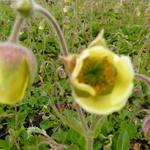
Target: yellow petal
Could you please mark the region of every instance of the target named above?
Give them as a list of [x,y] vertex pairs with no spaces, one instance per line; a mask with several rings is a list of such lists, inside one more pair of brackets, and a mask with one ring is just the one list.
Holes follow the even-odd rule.
[[[74,91],[73,94],[73,95],[77,103],[83,108],[87,111],[93,113],[104,115],[107,115],[113,112],[118,111],[125,106],[126,102],[127,102],[128,98],[129,95],[126,95],[126,97],[113,97],[113,95],[109,94],[110,95],[101,96],[97,97],[99,96],[91,97],[93,96],[83,97],[78,97],[75,93]],[[120,103],[112,104],[112,100],[116,100],[114,99],[119,98],[121,102]],[[131,93],[131,91],[133,87],[132,85],[129,90],[130,95]]]
[[95,40],[92,41],[88,47],[89,48],[96,46],[99,46],[106,47],[106,43],[104,37],[103,39],[104,30],[102,30],[98,35]]
[[75,78],[72,78],[72,80],[74,87],[78,87],[78,89],[84,92],[86,92],[93,96],[97,95],[96,94],[95,89],[94,91],[94,87],[93,89],[92,87],[88,85],[83,83],[79,83]]
[[134,74],[133,67],[129,58],[130,57],[124,56],[119,57],[121,58],[116,58],[115,63],[114,63],[117,70],[117,77],[115,86],[112,92],[112,100],[113,98],[114,96],[115,98],[112,102],[113,105],[122,101],[122,99],[127,99],[132,92],[133,84],[133,80]]
[[114,57],[114,53],[108,49],[104,47],[100,46],[95,46],[91,48],[88,48],[87,51],[89,51],[91,57],[92,56],[99,57],[99,59],[100,59],[106,56],[109,58],[110,58]]
[[[6,79],[5,72],[5,71],[8,72],[7,68],[2,69],[0,72],[0,76],[1,80],[0,81],[0,102],[6,104],[14,104],[22,100],[23,97],[26,89],[28,85],[30,78],[30,76],[28,64],[26,60],[24,58],[21,63],[17,69],[12,72],[11,73]],[[1,68],[3,68],[2,66]],[[4,70],[4,74],[3,72]]]
[[85,50],[84,52],[83,50],[83,53],[79,58],[76,63],[76,66],[72,74],[71,79],[72,84],[73,82],[74,87],[78,87],[78,89],[82,90],[84,93],[84,91],[89,93],[90,94],[94,96],[96,93],[94,89],[90,86],[86,84],[82,83],[79,83],[77,79],[77,77],[83,65],[83,60],[87,57],[89,56],[89,51]]

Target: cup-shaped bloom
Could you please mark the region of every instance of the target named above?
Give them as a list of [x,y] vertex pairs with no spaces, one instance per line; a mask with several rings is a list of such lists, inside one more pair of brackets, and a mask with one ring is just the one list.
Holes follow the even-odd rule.
[[76,62],[73,70],[71,73],[70,78],[72,85],[73,91],[73,95],[77,103],[83,108],[88,111],[92,113],[101,114],[109,114],[116,111],[120,110],[126,104],[127,100],[132,92],[133,86],[134,71],[129,57],[125,56],[119,56],[109,50],[106,46],[105,41],[100,34],[90,45],[89,47],[76,57]]
[[25,91],[30,83],[31,83],[36,72],[36,63],[35,58],[32,52],[26,48],[22,46],[7,42],[5,43],[1,43],[0,46],[0,103],[7,104],[14,104],[22,100],[24,95]]

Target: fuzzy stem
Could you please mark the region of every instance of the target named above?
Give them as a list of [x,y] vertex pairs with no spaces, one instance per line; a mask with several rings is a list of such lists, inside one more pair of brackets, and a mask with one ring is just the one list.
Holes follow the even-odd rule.
[[76,107],[76,109],[79,115],[80,119],[81,122],[85,130],[85,133],[87,133],[89,129],[89,128],[85,119],[85,116],[80,106],[77,104]]
[[[77,104],[76,109],[79,115],[80,119],[81,122],[84,128],[84,134],[86,142],[86,150],[93,150],[93,149],[94,135],[93,137],[94,133],[93,130],[94,132],[93,128],[89,128],[86,121],[85,116],[80,106]],[[94,123],[92,119],[92,123],[91,126],[93,126],[93,122]]]
[[93,136],[87,136],[86,143],[86,147],[87,145],[86,150],[93,150],[93,144],[94,140]]
[[15,23],[13,27],[12,31],[9,37],[8,41],[13,43],[17,43],[18,41],[19,34],[22,23],[23,23],[24,17],[23,17],[19,15],[16,17]]
[[15,103],[14,107],[15,115],[15,129],[19,128],[18,127],[18,116],[17,107]]
[[69,54],[67,45],[63,34],[59,25],[56,20],[49,11],[48,11],[39,5],[35,3],[34,2],[34,6],[33,6],[36,11],[44,15],[50,22],[53,27],[54,31],[55,31],[60,42],[61,48],[62,48],[62,52],[64,56],[68,56]]
[[150,92],[150,78],[142,74],[136,73],[135,72],[135,77],[140,80],[146,83],[147,86]]
[[52,146],[56,149],[60,148],[64,150],[67,150],[68,149],[66,145],[59,144],[50,137],[48,136],[49,137],[45,137],[42,135],[37,136],[39,137],[43,140],[45,140],[41,142],[40,141],[39,146],[42,144],[49,144],[52,148]]

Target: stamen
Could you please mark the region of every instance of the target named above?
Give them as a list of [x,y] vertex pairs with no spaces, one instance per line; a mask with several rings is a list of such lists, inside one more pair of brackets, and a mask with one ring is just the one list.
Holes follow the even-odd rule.
[[111,92],[115,84],[116,74],[117,76],[116,68],[114,66],[107,57],[102,58],[102,59],[95,57],[92,56],[85,59],[83,63],[83,67],[82,67],[80,72],[77,78],[80,83],[84,83],[89,85],[93,87],[98,95],[103,94],[107,94]]

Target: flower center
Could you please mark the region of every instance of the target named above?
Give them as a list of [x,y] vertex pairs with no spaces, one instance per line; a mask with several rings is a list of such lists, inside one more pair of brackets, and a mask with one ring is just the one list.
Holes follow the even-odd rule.
[[80,83],[84,83],[89,85],[93,87],[95,90],[97,95],[103,94],[107,94],[111,92],[115,84],[115,80],[117,75],[116,69],[113,64],[109,61],[107,57],[100,59],[96,57],[92,56],[87,58],[83,61],[83,67],[82,67],[80,72],[77,78]]

